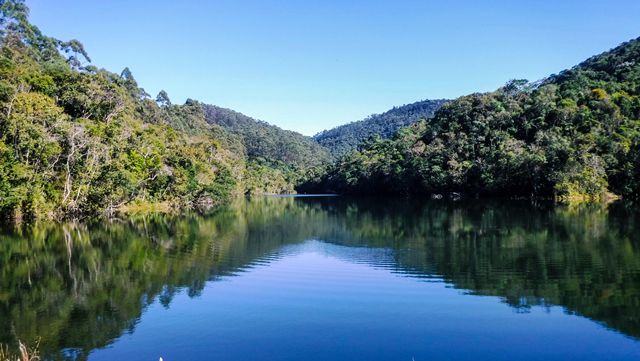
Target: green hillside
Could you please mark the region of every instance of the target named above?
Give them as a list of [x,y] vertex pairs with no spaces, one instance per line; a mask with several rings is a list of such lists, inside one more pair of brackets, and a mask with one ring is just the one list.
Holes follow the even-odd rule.
[[381,114],[375,114],[370,116],[365,119],[336,127],[316,134],[313,138],[320,144],[326,147],[334,158],[339,158],[354,150],[365,141],[372,137],[378,136],[384,139],[389,138],[394,135],[396,131],[402,127],[410,125],[420,120],[431,118],[433,115],[447,100],[442,99],[438,100],[425,100],[397,107]]
[[77,218],[149,209],[167,211],[215,206],[225,202],[236,194],[290,192],[304,167],[323,157],[323,150],[310,139],[263,125],[256,127],[268,133],[258,141],[252,141],[241,129],[210,124],[210,107],[190,99],[183,105],[172,104],[168,94],[163,91],[154,99],[141,88],[128,68],[117,74],[90,64],[90,59],[79,40],[63,41],[45,35],[28,21],[28,9],[22,0],[0,1],[0,215],[8,219]]
[[319,165],[328,161],[329,157],[326,149],[319,145],[310,138],[296,132],[285,130],[262,121],[256,120],[241,113],[228,109],[212,105],[205,105],[205,119],[210,124],[220,126],[241,138],[250,158],[255,159],[262,159],[273,162],[280,162],[300,168],[307,168]]
[[299,187],[303,191],[335,191],[345,193],[416,193],[429,194],[460,193],[470,195],[490,195],[514,197],[536,197],[572,199],[598,198],[610,192],[628,198],[638,198],[640,190],[640,39],[635,39],[602,54],[589,59],[575,67],[536,83],[515,79],[494,92],[463,96],[443,106],[432,119],[401,129],[393,139],[372,141],[360,150],[351,153],[332,167],[322,177]]

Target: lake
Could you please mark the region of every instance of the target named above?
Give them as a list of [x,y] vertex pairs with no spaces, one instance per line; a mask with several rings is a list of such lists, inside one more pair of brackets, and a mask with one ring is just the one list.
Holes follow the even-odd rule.
[[388,199],[351,199],[340,197],[260,197],[234,204],[207,215],[190,214],[182,217],[152,216],[87,224],[41,224],[22,230],[3,230],[0,242],[0,342],[16,346],[17,339],[30,343],[40,340],[40,350],[45,359],[60,360],[253,360],[494,360],[640,360],[640,214],[619,204],[560,206],[514,202],[463,201],[459,202]]

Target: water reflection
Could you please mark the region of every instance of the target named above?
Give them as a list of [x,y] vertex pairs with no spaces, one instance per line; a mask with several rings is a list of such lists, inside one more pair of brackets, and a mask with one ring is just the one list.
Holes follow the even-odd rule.
[[0,323],[0,342],[14,344],[18,338],[30,342],[39,338],[43,353],[54,359],[86,359],[92,350],[104,347],[123,334],[134,332],[144,310],[156,301],[168,308],[178,292],[185,292],[191,297],[198,297],[208,282],[224,276],[233,276],[300,252],[300,245],[317,248],[334,258],[425,280],[442,280],[469,294],[498,296],[519,312],[529,312],[534,307],[562,306],[567,312],[578,314],[633,338],[640,338],[640,236],[637,214],[620,206],[584,205],[573,207],[534,206],[516,203],[481,203],[411,202],[404,200],[354,200],[333,197],[329,198],[262,198],[237,204],[207,216],[192,215],[180,218],[152,217],[93,224],[42,225],[19,231],[7,231],[0,236]]

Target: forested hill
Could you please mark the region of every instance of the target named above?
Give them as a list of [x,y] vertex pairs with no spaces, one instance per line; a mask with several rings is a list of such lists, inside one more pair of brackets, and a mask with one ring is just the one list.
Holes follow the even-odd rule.
[[236,111],[212,105],[204,105],[205,119],[209,124],[218,125],[241,137],[248,155],[252,159],[262,159],[268,162],[281,162],[301,168],[308,168],[329,162],[329,152],[310,138],[295,132],[282,129],[276,126],[252,118]]
[[167,93],[162,90],[154,99],[141,88],[128,68],[117,74],[94,66],[82,44],[76,40],[64,41],[47,36],[28,20],[29,9],[23,0],[0,0],[0,218],[11,220],[73,217],[73,218],[150,209],[166,211],[216,205],[226,201],[236,194],[290,192],[307,167],[328,158],[327,153],[309,138],[260,123],[252,122],[236,113],[219,110],[190,99],[183,105],[172,104]]
[[384,139],[391,137],[399,128],[412,124],[422,119],[427,119],[432,117],[436,110],[448,101],[443,99],[436,100],[424,100],[394,108],[381,114],[375,114],[370,116],[365,119],[340,126],[316,134],[313,138],[320,144],[327,148],[331,153],[334,158],[338,158],[357,148],[362,142],[373,136],[379,136]]
[[22,0],[0,1],[0,217],[14,220],[47,218],[80,217],[125,211],[143,207],[151,207],[163,210],[213,205],[226,201],[232,194],[243,192],[246,169],[242,144],[220,128],[209,126],[199,103],[191,101],[183,105],[173,105],[164,91],[154,100],[137,83],[129,68],[118,74],[91,65],[90,57],[78,40],[64,41],[47,36],[28,21],[28,8]]
[[401,129],[392,140],[375,140],[359,151],[352,152],[333,167],[321,178],[302,186],[300,190],[331,190],[346,193],[370,193],[374,192],[439,194],[455,192],[477,195],[556,197],[567,199],[597,198],[610,192],[629,198],[639,198],[640,188],[640,39],[635,39],[536,84],[516,80],[493,92],[461,97],[443,106],[431,120]]

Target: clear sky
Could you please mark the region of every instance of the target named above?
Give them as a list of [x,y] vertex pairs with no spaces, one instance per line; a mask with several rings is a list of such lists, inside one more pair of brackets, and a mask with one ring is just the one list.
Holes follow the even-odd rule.
[[377,1],[339,0],[306,1],[232,0],[202,1],[188,0],[26,0],[31,9],[31,20],[47,34],[64,40],[75,38],[83,42],[95,65],[118,73],[128,65],[140,85],[154,96],[164,88],[176,104],[190,98],[233,109],[282,127],[311,135],[318,131],[384,111],[394,106],[430,98],[452,98],[473,92],[494,90],[512,78],[538,79],[572,66],[588,57],[640,36],[640,0],[532,0],[528,1],[504,0]]

